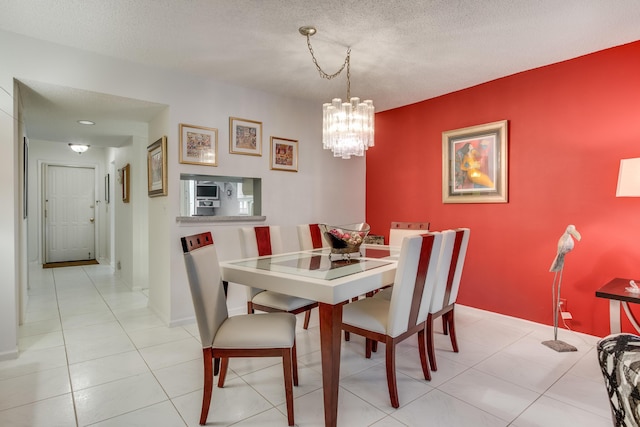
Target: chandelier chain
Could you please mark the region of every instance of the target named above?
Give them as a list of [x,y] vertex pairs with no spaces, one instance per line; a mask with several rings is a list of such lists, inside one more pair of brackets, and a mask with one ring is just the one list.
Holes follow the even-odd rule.
[[313,63],[318,71],[320,76],[325,79],[330,80],[336,77],[341,74],[345,67],[347,68],[347,102],[350,98],[350,55],[351,51],[350,46],[347,50],[347,54],[344,62],[339,70],[333,74],[329,74],[324,71],[319,64],[315,56],[314,51],[311,45],[310,40],[310,35],[308,34],[306,35],[308,48],[311,54]]

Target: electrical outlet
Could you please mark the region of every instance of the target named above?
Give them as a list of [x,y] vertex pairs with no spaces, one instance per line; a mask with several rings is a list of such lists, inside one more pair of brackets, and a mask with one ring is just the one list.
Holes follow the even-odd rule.
[[568,309],[567,300],[563,298],[560,298],[559,303],[559,307],[561,312],[568,312]]

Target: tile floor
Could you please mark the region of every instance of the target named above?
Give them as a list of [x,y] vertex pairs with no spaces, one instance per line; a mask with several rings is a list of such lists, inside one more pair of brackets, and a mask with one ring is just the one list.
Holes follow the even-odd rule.
[[[27,321],[19,330],[19,359],[0,362],[0,426],[168,426],[197,426],[201,402],[202,380],[201,351],[196,326],[168,328],[146,307],[147,298],[143,292],[132,292],[116,280],[107,266],[32,269]],[[554,426],[611,426],[609,407],[594,348],[597,338],[562,330],[560,338],[578,347],[578,353],[557,353],[540,344],[554,335],[550,327],[461,306],[457,310],[460,353],[452,353],[447,336],[437,333],[437,369],[430,383],[422,379],[415,338],[400,345],[397,364],[400,409],[391,408],[386,385],[383,348],[369,360],[364,358],[363,339],[353,336],[351,342],[343,343],[338,425],[351,427],[450,426]],[[263,359],[232,359],[225,389],[214,388],[209,425],[286,427],[283,382],[278,359]],[[298,426],[323,426],[318,322],[316,309],[309,329],[297,331],[300,385],[295,388],[295,417]]]

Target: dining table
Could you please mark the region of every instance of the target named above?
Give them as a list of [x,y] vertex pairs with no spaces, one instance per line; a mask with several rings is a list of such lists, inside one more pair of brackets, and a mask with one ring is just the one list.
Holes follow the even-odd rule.
[[397,266],[400,248],[381,245],[361,245],[359,253],[344,255],[331,253],[331,249],[306,250],[274,255],[220,262],[222,280],[313,300],[319,303],[319,319],[325,427],[337,427],[342,315],[343,305],[348,301],[393,283]]

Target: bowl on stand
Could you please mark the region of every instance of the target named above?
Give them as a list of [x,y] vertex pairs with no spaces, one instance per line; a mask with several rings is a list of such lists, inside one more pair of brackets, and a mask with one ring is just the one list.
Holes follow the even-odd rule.
[[343,256],[343,259],[350,259],[351,253],[360,253],[360,247],[370,230],[370,226],[366,223],[357,223],[345,225],[336,226],[325,224],[319,224],[320,229],[325,239],[330,245],[331,251],[328,258],[331,260],[332,254],[339,254]]

